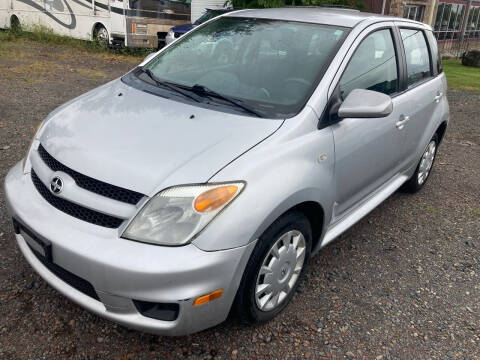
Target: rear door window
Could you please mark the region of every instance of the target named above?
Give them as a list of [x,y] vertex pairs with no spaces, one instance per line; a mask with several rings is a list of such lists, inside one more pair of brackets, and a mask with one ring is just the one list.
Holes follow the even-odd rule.
[[405,52],[406,60],[407,63],[408,87],[422,81],[432,76],[429,51],[423,30],[402,28],[400,30]]

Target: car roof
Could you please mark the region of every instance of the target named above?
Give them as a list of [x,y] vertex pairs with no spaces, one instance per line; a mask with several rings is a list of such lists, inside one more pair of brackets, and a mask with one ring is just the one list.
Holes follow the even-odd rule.
[[231,12],[236,10],[234,9],[230,9],[220,8],[216,9],[218,8],[213,9],[215,8],[206,8],[205,10],[206,12],[211,11],[223,12],[227,13],[225,12]]
[[364,12],[361,12],[355,9],[343,8],[315,7],[285,7],[281,8],[259,9],[249,9],[236,11],[227,15],[229,16],[244,17],[266,19],[270,19],[290,21],[295,21],[347,27],[354,27],[363,20],[368,19],[373,22],[384,21],[393,21],[398,20],[424,25],[426,25],[419,22],[407,19]]

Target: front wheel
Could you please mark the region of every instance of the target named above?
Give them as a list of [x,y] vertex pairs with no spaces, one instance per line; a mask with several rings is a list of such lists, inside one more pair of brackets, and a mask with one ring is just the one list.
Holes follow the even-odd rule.
[[301,212],[291,212],[277,219],[260,237],[246,267],[237,295],[235,306],[237,312],[243,320],[250,322],[262,322],[269,321],[285,308],[293,296],[302,276],[311,251],[311,229],[309,221]]
[[431,172],[434,162],[436,154],[438,143],[438,137],[436,133],[427,146],[420,160],[414,173],[410,179],[404,184],[404,189],[409,192],[414,193],[420,190],[425,184]]

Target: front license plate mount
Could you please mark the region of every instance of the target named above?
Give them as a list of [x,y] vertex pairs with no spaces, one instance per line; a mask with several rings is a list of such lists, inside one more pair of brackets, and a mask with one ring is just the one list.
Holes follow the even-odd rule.
[[51,263],[53,262],[52,253],[52,249],[51,242],[45,239],[42,239],[29,229],[20,223],[15,219],[13,219],[14,229],[16,234],[20,234],[25,240],[30,248],[44,258],[47,262]]

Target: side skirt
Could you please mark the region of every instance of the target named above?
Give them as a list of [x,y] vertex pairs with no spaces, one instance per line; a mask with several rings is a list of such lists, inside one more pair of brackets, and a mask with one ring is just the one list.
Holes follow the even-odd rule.
[[320,247],[321,248],[325,246],[336,238],[360,220],[396,191],[404,182],[408,180],[408,176],[403,174],[394,177],[374,193],[342,217],[341,219],[330,225],[322,240]]

